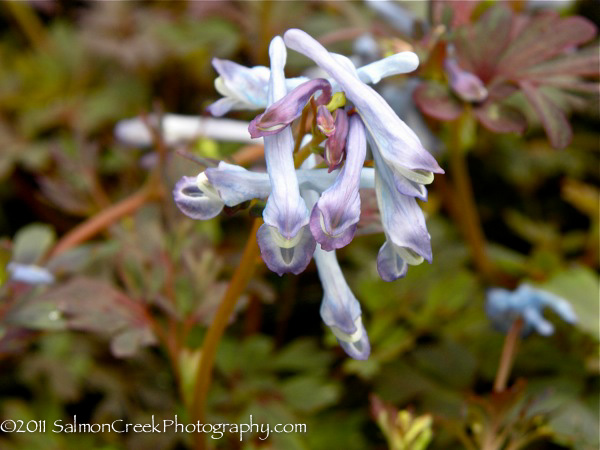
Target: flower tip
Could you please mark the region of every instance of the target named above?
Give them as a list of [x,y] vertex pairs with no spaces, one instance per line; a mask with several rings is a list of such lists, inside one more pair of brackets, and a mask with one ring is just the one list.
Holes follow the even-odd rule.
[[197,177],[190,177],[184,176],[175,185],[173,192],[174,201],[181,212],[193,219],[200,220],[207,220],[215,217],[222,211],[224,204],[219,198],[217,193],[206,193],[200,188],[198,183],[201,179],[200,175]]
[[370,355],[371,348],[367,333],[360,316],[359,315],[355,323],[356,327],[356,332],[351,335],[345,334],[333,327],[330,328],[334,333],[340,345],[349,356],[357,360],[367,360]]
[[406,51],[399,53],[399,57],[403,59],[406,72],[411,72],[417,69],[420,63],[418,55],[414,52]]

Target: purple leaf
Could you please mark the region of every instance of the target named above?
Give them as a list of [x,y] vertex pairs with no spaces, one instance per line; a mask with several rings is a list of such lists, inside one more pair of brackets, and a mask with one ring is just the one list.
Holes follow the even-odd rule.
[[592,39],[596,33],[596,27],[587,19],[580,17],[569,17],[563,19],[551,13],[532,19],[511,44],[498,63],[499,70],[510,76],[562,53],[567,49],[584,43]]
[[155,340],[151,330],[151,326],[143,306],[131,299],[108,283],[98,280],[81,277],[73,279],[65,284],[49,289],[41,295],[30,298],[14,306],[7,314],[7,322],[33,329],[70,329],[90,332],[114,338],[111,347],[115,356],[129,356],[141,346],[153,344]]
[[493,77],[498,59],[508,44],[510,37],[512,14],[508,8],[500,5],[488,9],[478,22],[472,27],[464,27],[459,30],[455,44],[461,65],[466,69],[474,73],[486,83]]
[[519,84],[525,96],[534,109],[541,120],[552,146],[560,149],[564,148],[570,143],[572,136],[572,129],[567,119],[564,114],[551,100],[532,84],[522,80]]
[[414,100],[418,107],[426,114],[439,120],[450,121],[457,119],[462,113],[463,109],[461,104],[457,99],[452,96],[447,87],[436,83],[422,83],[414,92]]
[[593,46],[579,50],[577,53],[567,54],[526,69],[518,74],[522,77],[530,79],[539,79],[550,76],[571,75],[597,75],[600,71],[600,48],[597,46]]

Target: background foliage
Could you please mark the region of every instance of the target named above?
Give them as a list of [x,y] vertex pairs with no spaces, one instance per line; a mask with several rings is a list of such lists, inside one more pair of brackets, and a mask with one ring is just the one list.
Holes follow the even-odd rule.
[[[412,46],[422,59],[421,86],[415,95],[434,152],[446,169],[451,145],[459,146],[465,154],[490,261],[502,274],[505,288],[526,279],[571,301],[580,321],[573,327],[548,314],[557,331],[550,338],[534,334],[523,339],[513,370],[513,389],[501,400],[490,394],[505,335],[494,330],[484,312],[485,290],[494,283],[479,270],[460,229],[461,204],[454,204],[447,177],[436,177],[426,208],[435,263],[411,268],[405,279],[389,284],[378,279],[374,258],[382,236],[365,234],[338,253],[348,281],[360,300],[372,346],[372,357],[364,363],[347,358],[321,323],[318,308],[323,294],[313,265],[303,275],[278,277],[260,264],[221,343],[207,409],[209,422],[245,422],[251,413],[255,422],[308,423],[308,434],[272,435],[266,443],[255,438],[240,443],[230,436],[211,443],[219,448],[384,448],[407,430],[393,421],[397,410],[405,410],[401,423],[429,428],[432,435],[399,448],[435,448],[463,448],[497,417],[513,432],[539,437],[524,448],[598,448],[599,398],[598,320],[599,126],[597,74],[545,65],[544,89],[519,92],[473,114],[449,88],[435,31],[440,24],[457,31],[458,55],[465,60],[473,56],[471,46],[493,38],[489,32],[496,5],[472,2],[474,9],[455,1],[450,17],[442,2],[405,4],[422,20],[411,35],[402,33],[367,4],[354,2],[84,2],[35,1],[0,5],[0,288],[0,418],[87,421],[100,423],[120,419],[144,424],[152,414],[160,418],[186,417],[202,339],[241,253],[252,219],[243,211],[201,223],[188,220],[177,211],[169,194],[176,179],[201,170],[171,149],[161,149],[159,140],[149,149],[131,148],[116,140],[113,131],[117,121],[151,111],[199,114],[216,97],[211,57],[231,59],[249,66],[266,63],[269,39],[293,26],[307,30],[336,52],[353,54],[353,41],[370,30],[382,53]],[[186,448],[192,445],[189,435],[45,434],[0,434],[2,449]],[[137,194],[144,199],[132,212],[74,247],[56,252],[56,240],[80,223]],[[44,266],[56,276],[55,284],[34,286],[9,280],[9,261]],[[239,153],[241,145],[199,139],[178,149],[198,156],[222,159]],[[390,98],[406,96],[409,76],[396,76],[383,84]],[[599,23],[591,1],[569,4],[561,16],[582,15]],[[588,40],[579,65],[594,63],[598,45]],[[502,73],[522,83],[530,81],[516,63]],[[288,75],[298,74],[307,64],[295,55],[290,55]],[[531,14],[525,2],[505,2],[511,14]],[[536,54],[552,46],[532,31]],[[579,46],[581,34],[575,33],[554,46]],[[574,136],[569,140],[564,125],[567,116]],[[253,113],[239,112],[234,117],[251,120]],[[569,82],[556,88],[556,76]],[[422,415],[432,422],[410,422]],[[260,159],[245,163],[260,168]]]

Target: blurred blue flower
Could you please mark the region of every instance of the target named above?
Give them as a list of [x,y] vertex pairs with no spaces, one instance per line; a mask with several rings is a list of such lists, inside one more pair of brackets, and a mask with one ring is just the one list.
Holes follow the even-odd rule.
[[552,335],[555,327],[543,317],[544,308],[548,307],[552,310],[566,322],[572,324],[577,321],[576,314],[567,300],[541,289],[535,288],[527,284],[522,284],[514,291],[497,288],[490,289],[487,293],[486,312],[494,327],[503,332],[507,332],[517,318],[522,318],[524,322],[522,334],[527,335],[534,331],[544,336]]
[[46,268],[32,264],[24,264],[12,261],[6,267],[10,275],[10,280],[32,285],[42,285],[54,283],[55,279],[54,275]]

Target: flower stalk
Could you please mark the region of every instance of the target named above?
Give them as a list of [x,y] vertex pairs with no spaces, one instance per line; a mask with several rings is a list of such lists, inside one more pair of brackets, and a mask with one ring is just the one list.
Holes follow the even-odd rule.
[[520,338],[524,323],[523,318],[518,318],[513,324],[506,336],[503,347],[500,362],[494,383],[493,391],[498,393],[503,392],[506,388],[511,369],[518,349],[519,338]]
[[455,218],[469,247],[474,264],[479,273],[488,281],[492,279],[494,268],[487,255],[486,248],[486,242],[474,197],[471,180],[468,169],[465,156],[466,150],[462,137],[463,128],[466,124],[468,117],[463,116],[451,128],[451,135],[449,149],[450,163],[452,178],[456,199],[454,210]]
[[[258,258],[259,250],[255,236],[263,221],[259,219],[255,219],[243,252],[241,260],[236,269],[205,337],[202,347],[201,360],[196,374],[192,404],[191,415],[194,422],[199,421],[203,423],[205,416],[205,404],[212,377],[212,371],[218,346],[238,299],[243,292],[251,278],[255,268],[255,262]],[[196,449],[204,449],[205,445],[203,433],[196,433]]]

